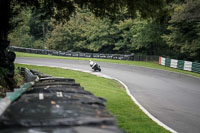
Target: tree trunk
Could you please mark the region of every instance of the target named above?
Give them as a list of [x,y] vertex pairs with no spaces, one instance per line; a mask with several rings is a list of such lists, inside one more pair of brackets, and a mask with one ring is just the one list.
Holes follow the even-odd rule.
[[1,18],[0,25],[0,40],[4,40],[7,41],[8,36],[8,32],[10,28],[9,20],[10,20],[11,15],[11,11],[10,6],[11,4],[11,0],[0,0],[0,20]]
[[8,51],[8,47],[10,42],[8,40],[8,34],[11,27],[9,23],[9,21],[11,17],[11,7],[10,9],[11,4],[11,0],[0,0],[0,77],[3,77],[7,83],[10,89],[13,89],[14,81],[13,79],[14,75],[14,64],[15,56],[16,56],[14,52],[12,52]]

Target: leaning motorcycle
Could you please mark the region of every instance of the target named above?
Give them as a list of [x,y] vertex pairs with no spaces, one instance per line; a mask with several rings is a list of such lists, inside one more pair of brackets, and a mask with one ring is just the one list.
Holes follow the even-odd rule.
[[101,70],[100,66],[96,63],[90,60],[90,66],[94,71],[98,71],[101,72]]
[[101,72],[101,70],[100,66],[96,63],[93,67],[92,65],[92,69],[95,71],[97,71]]

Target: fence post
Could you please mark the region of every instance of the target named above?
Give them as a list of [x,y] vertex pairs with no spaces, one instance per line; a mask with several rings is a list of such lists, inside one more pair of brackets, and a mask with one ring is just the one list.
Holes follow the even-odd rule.
[[161,56],[159,56],[159,65],[161,65]]

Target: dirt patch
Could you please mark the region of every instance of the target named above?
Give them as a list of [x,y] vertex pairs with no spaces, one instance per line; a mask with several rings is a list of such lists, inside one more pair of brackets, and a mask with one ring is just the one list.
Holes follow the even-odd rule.
[[24,82],[24,78],[20,75],[18,70],[15,71],[14,79],[12,78],[5,77],[1,75],[0,78],[0,98],[4,98],[6,96],[6,92],[12,92],[14,88],[19,88],[21,84],[22,85]]

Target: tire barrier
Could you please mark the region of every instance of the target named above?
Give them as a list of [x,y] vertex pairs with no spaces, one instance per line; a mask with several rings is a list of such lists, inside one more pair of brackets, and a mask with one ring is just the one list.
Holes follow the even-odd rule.
[[17,100],[12,103],[5,111],[0,117],[0,133],[28,133],[55,132],[59,133],[63,132],[72,133],[92,133],[96,132],[101,133],[123,133],[123,131],[118,128],[116,124],[116,119],[112,115],[106,108],[106,100],[95,96],[91,93],[87,91],[72,79],[68,79],[60,77],[51,77],[43,74],[35,70],[31,70],[32,74],[36,75],[41,78],[31,86],[33,88],[26,92]]
[[147,61],[158,62],[159,57],[157,56],[149,56],[139,55],[131,54],[127,55],[117,54],[108,54],[92,53],[88,53],[72,52],[57,51],[53,50],[37,49],[27,48],[12,46],[11,46],[8,48],[12,51],[20,52],[31,53],[37,54],[52,55],[58,56],[73,57],[77,57],[90,58],[94,58],[109,59],[124,60],[128,60],[143,61]]
[[159,57],[159,64],[165,66],[179,69],[193,72],[198,73],[200,73],[200,63],[196,62],[187,61],[172,59],[161,57]]

